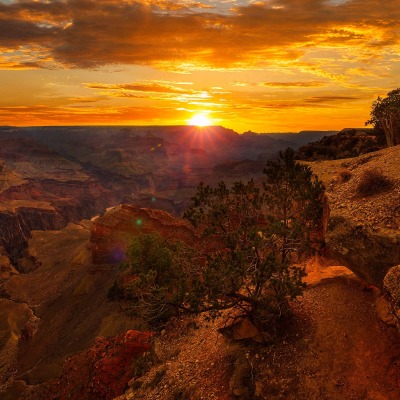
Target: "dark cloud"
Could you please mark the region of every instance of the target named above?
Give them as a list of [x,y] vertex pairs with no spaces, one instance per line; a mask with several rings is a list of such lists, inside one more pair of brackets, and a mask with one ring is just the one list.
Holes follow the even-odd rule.
[[0,47],[12,48],[27,45],[33,43],[48,45],[51,39],[57,32],[54,28],[42,27],[33,22],[22,20],[11,20],[0,17]]
[[245,68],[251,66],[264,66],[279,60],[294,60],[319,44],[326,46],[380,49],[384,47],[399,44],[400,10],[400,0],[381,2],[373,0],[352,0],[336,5],[325,0],[273,0],[236,8],[230,13],[219,13],[198,1],[190,3],[166,1],[68,0],[64,1],[41,2],[27,1],[9,4],[0,4],[0,48],[15,48],[22,46],[43,46],[56,61],[70,67],[93,68],[109,64],[127,64],[154,65],[169,69],[177,69],[192,66],[231,68]]

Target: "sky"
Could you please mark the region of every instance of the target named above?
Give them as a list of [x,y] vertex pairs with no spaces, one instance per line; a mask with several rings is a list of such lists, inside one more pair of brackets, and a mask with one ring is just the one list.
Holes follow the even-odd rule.
[[346,127],[362,127],[368,118],[373,100],[400,86],[400,0],[277,0],[255,1],[227,0],[216,1],[176,0],[0,0],[0,125],[185,125],[200,114],[208,118],[210,123],[233,129],[239,133],[249,130],[257,132],[284,132],[306,130],[339,130]]

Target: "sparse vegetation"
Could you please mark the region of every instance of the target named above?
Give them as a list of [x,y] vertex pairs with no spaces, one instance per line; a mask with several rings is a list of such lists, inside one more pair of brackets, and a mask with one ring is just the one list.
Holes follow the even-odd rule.
[[[201,184],[184,216],[198,229],[204,239],[212,243],[213,249],[195,250],[180,243],[169,243],[158,235],[144,235],[134,238],[128,252],[128,261],[124,264],[132,278],[130,284],[125,286],[125,298],[129,300],[129,312],[151,322],[160,322],[179,312],[198,313],[208,312],[211,319],[217,317],[222,310],[232,310],[234,316],[245,315],[257,326],[266,330],[272,328],[277,320],[289,314],[289,301],[302,293],[304,270],[293,266],[293,260],[310,251],[315,240],[313,233],[321,228],[323,184],[313,176],[310,168],[295,161],[293,150],[288,149],[278,160],[268,162],[265,169],[266,179],[262,187],[251,180],[247,183],[237,182],[229,189],[223,181],[215,188]],[[115,287],[111,293],[121,293]]]
[[344,129],[336,135],[326,136],[320,140],[310,143],[299,148],[296,155],[297,159],[302,160],[314,161],[317,160],[331,160],[349,158],[354,157],[371,152],[379,150],[385,147],[385,138],[384,134],[381,130],[364,128],[365,129]]
[[394,188],[394,183],[390,179],[384,175],[380,171],[376,170],[369,169],[369,170],[364,171],[356,188],[356,195],[363,197],[370,196],[385,192],[390,190]]

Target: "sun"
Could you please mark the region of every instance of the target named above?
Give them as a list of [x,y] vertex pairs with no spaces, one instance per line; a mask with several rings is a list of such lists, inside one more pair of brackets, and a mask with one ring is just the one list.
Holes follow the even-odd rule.
[[199,114],[195,114],[188,122],[188,125],[194,126],[203,127],[211,125],[211,123],[210,119],[206,115],[202,113],[197,113]]

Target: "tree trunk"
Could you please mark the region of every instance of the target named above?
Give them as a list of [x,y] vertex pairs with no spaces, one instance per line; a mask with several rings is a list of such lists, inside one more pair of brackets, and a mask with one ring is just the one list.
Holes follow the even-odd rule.
[[400,117],[397,113],[395,114],[390,114],[386,117],[381,119],[381,125],[384,131],[388,148],[400,144]]

